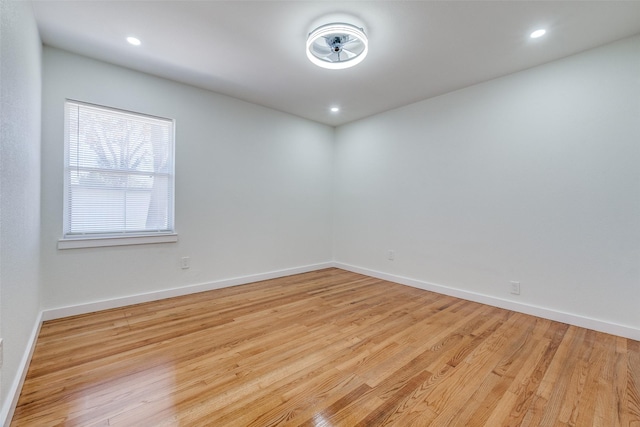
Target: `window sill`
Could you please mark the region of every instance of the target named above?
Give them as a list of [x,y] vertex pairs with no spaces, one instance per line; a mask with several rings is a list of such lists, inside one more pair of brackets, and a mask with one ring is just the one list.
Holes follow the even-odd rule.
[[59,239],[57,249],[71,249],[96,247],[123,246],[145,244],[168,243],[173,243],[178,241],[178,235],[174,233],[172,234],[133,236],[103,237],[72,238]]

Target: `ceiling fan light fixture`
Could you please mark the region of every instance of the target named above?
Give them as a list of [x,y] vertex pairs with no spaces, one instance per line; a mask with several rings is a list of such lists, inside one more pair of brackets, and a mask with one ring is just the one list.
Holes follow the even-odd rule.
[[356,65],[363,61],[368,53],[368,39],[363,29],[351,24],[343,23],[332,23],[318,27],[309,34],[306,45],[306,52],[307,56],[311,62],[323,68],[332,69],[345,69]]

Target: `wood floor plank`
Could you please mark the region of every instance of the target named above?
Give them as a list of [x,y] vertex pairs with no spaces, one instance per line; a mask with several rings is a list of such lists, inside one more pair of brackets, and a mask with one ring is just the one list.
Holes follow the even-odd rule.
[[617,337],[331,268],[287,277],[44,322],[11,426],[330,426],[619,426],[640,425],[640,342]]
[[633,425],[633,423],[640,425],[640,341],[627,340],[627,361],[626,402],[620,402],[622,408],[625,412],[625,416],[628,420],[629,425]]

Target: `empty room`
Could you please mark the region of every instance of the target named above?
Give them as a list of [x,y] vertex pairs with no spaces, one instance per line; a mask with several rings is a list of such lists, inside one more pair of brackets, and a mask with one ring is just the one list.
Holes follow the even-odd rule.
[[9,426],[640,426],[640,1],[123,1],[0,0],[0,424]]

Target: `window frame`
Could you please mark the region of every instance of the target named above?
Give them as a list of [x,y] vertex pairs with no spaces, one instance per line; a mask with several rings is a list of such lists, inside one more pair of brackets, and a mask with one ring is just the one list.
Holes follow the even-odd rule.
[[[175,120],[164,117],[103,105],[70,99],[64,99],[64,148],[63,171],[64,175],[63,192],[63,213],[62,236],[58,241],[58,249],[69,249],[95,247],[177,242],[178,236],[175,230]],[[69,232],[69,217],[70,177],[70,137],[69,108],[75,108],[76,105],[89,107],[143,118],[166,121],[171,123],[170,142],[170,165],[168,174],[160,174],[168,177],[170,185],[170,190],[167,194],[168,198],[167,214],[169,221],[167,230],[141,230],[128,232],[124,230],[115,230],[111,232],[93,232],[73,234]]]

